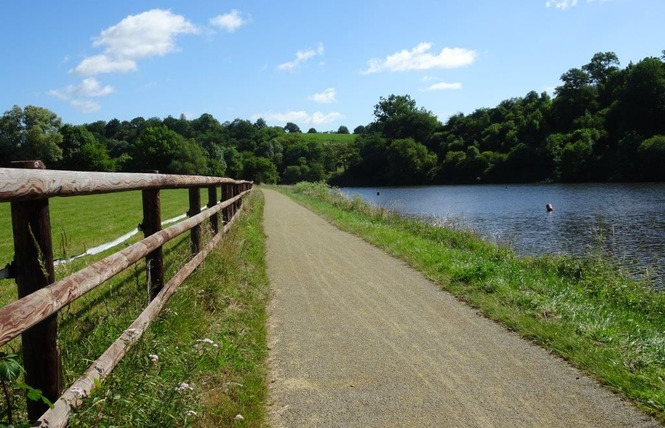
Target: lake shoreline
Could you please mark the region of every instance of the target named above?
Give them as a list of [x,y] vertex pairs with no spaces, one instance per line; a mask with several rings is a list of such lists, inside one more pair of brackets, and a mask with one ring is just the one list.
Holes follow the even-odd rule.
[[[357,195],[369,203],[388,208],[408,216],[470,229],[501,245],[508,245],[520,255],[569,255],[585,257],[599,253],[614,260],[635,278],[651,278],[658,289],[665,285],[665,264],[661,258],[665,253],[665,183],[579,183],[567,184],[547,184],[455,185],[341,188],[342,193],[350,197]],[[550,203],[554,209],[549,213],[545,207]]]

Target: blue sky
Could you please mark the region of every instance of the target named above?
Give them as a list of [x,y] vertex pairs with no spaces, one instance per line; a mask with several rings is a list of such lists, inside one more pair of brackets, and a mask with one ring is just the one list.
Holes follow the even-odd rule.
[[271,125],[282,125],[291,120],[304,129],[335,130],[342,124],[352,129],[372,121],[373,107],[383,95],[408,94],[442,120],[458,112],[469,113],[480,107],[493,107],[504,99],[525,95],[529,90],[550,91],[560,83],[559,78],[566,70],[586,64],[597,51],[614,51],[623,66],[649,56],[660,56],[665,46],[665,30],[661,27],[665,11],[664,0],[333,0],[151,1],[16,1],[3,0],[0,18],[0,110],[4,112],[14,106],[38,105],[54,111],[67,123],[77,124],[103,120],[176,116],[183,114],[192,119],[208,112],[221,121],[262,117]]

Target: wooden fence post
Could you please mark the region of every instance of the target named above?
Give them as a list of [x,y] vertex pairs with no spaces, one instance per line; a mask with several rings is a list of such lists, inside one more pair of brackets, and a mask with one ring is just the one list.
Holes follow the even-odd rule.
[[[235,183],[230,185],[230,193],[232,198],[236,196],[237,196],[237,186]],[[236,213],[236,204],[235,202],[231,205],[230,216],[232,218],[234,218]]]
[[[217,185],[213,185],[208,187],[208,203],[207,205],[209,209],[217,204]],[[219,214],[214,214],[210,219],[210,225],[213,235],[217,234],[219,230]]]
[[[235,188],[234,193],[235,195],[239,195],[242,191],[242,187],[241,189],[242,184],[239,183],[234,185]],[[235,206],[234,215],[239,211],[242,203],[240,199],[236,201]]]
[[[222,196],[221,200],[222,202],[226,201],[231,198],[230,193],[230,187],[231,185],[227,183],[223,183],[225,184],[222,184]],[[230,207],[228,206],[222,209],[222,214],[223,224],[227,224],[230,220]]]
[[[143,216],[142,227],[145,238],[161,230],[161,206],[160,193],[159,189],[150,189],[146,190],[142,190]],[[161,246],[145,256],[148,284],[148,293],[151,301],[162,289],[164,281],[163,250]]]
[[[53,252],[48,198],[31,201],[12,202],[11,207],[15,260],[15,272],[19,298],[29,295],[55,281],[53,261]],[[42,394],[52,402],[56,401],[62,390],[62,374],[60,352],[57,342],[57,317],[55,314],[27,330],[22,335],[23,364],[26,371],[26,384],[42,391]],[[27,399],[28,419],[35,420],[49,408],[43,402]],[[29,169],[46,169],[41,161],[12,162],[11,167]]]
[[[201,208],[200,187],[193,187],[189,189],[189,207],[188,216],[193,217],[201,212]],[[202,245],[201,230],[201,226],[197,225],[191,229],[191,252],[193,256],[199,253]]]

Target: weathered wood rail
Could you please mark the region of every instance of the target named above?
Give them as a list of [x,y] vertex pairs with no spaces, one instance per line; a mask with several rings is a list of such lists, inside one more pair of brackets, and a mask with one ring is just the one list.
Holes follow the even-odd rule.
[[[17,282],[19,299],[0,309],[0,346],[21,335],[23,358],[27,384],[42,391],[45,397],[56,404],[51,410],[40,402],[28,400],[28,417],[40,426],[48,427],[65,426],[72,406],[77,405],[81,397],[89,393],[95,381],[109,373],[141,335],[175,290],[207,256],[231,225],[242,203],[242,197],[253,189],[252,182],[215,177],[154,174],[84,172],[47,170],[39,160],[16,163],[17,168],[0,168],[0,202],[11,202],[15,257],[11,271]],[[55,282],[48,201],[52,197],[76,196],[127,191],[142,190],[144,239],[86,267],[67,277]],[[142,259],[145,259],[151,301],[141,314],[80,378],[63,393],[61,364],[57,338],[57,312],[61,309]],[[161,221],[160,189],[189,188],[188,219],[162,230]],[[189,230],[191,235],[191,260],[165,284],[162,245]],[[207,220],[213,236],[207,244],[203,244],[201,225]],[[207,209],[201,211],[201,188],[208,189]],[[218,187],[221,191],[221,201],[217,200]],[[223,225],[220,229],[220,211]]]

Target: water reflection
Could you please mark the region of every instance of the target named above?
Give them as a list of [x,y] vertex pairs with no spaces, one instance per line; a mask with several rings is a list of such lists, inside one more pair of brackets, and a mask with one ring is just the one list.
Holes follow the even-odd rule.
[[[563,254],[584,255],[599,251],[616,258],[634,276],[654,275],[660,289],[665,285],[665,268],[662,263],[665,252],[665,183],[644,184],[500,185],[396,187],[382,188],[346,188],[341,190],[348,195],[357,194],[372,203],[389,207],[405,214],[445,222],[459,222],[500,244],[508,244],[520,254]],[[544,208],[550,202],[555,210],[549,213]]]

